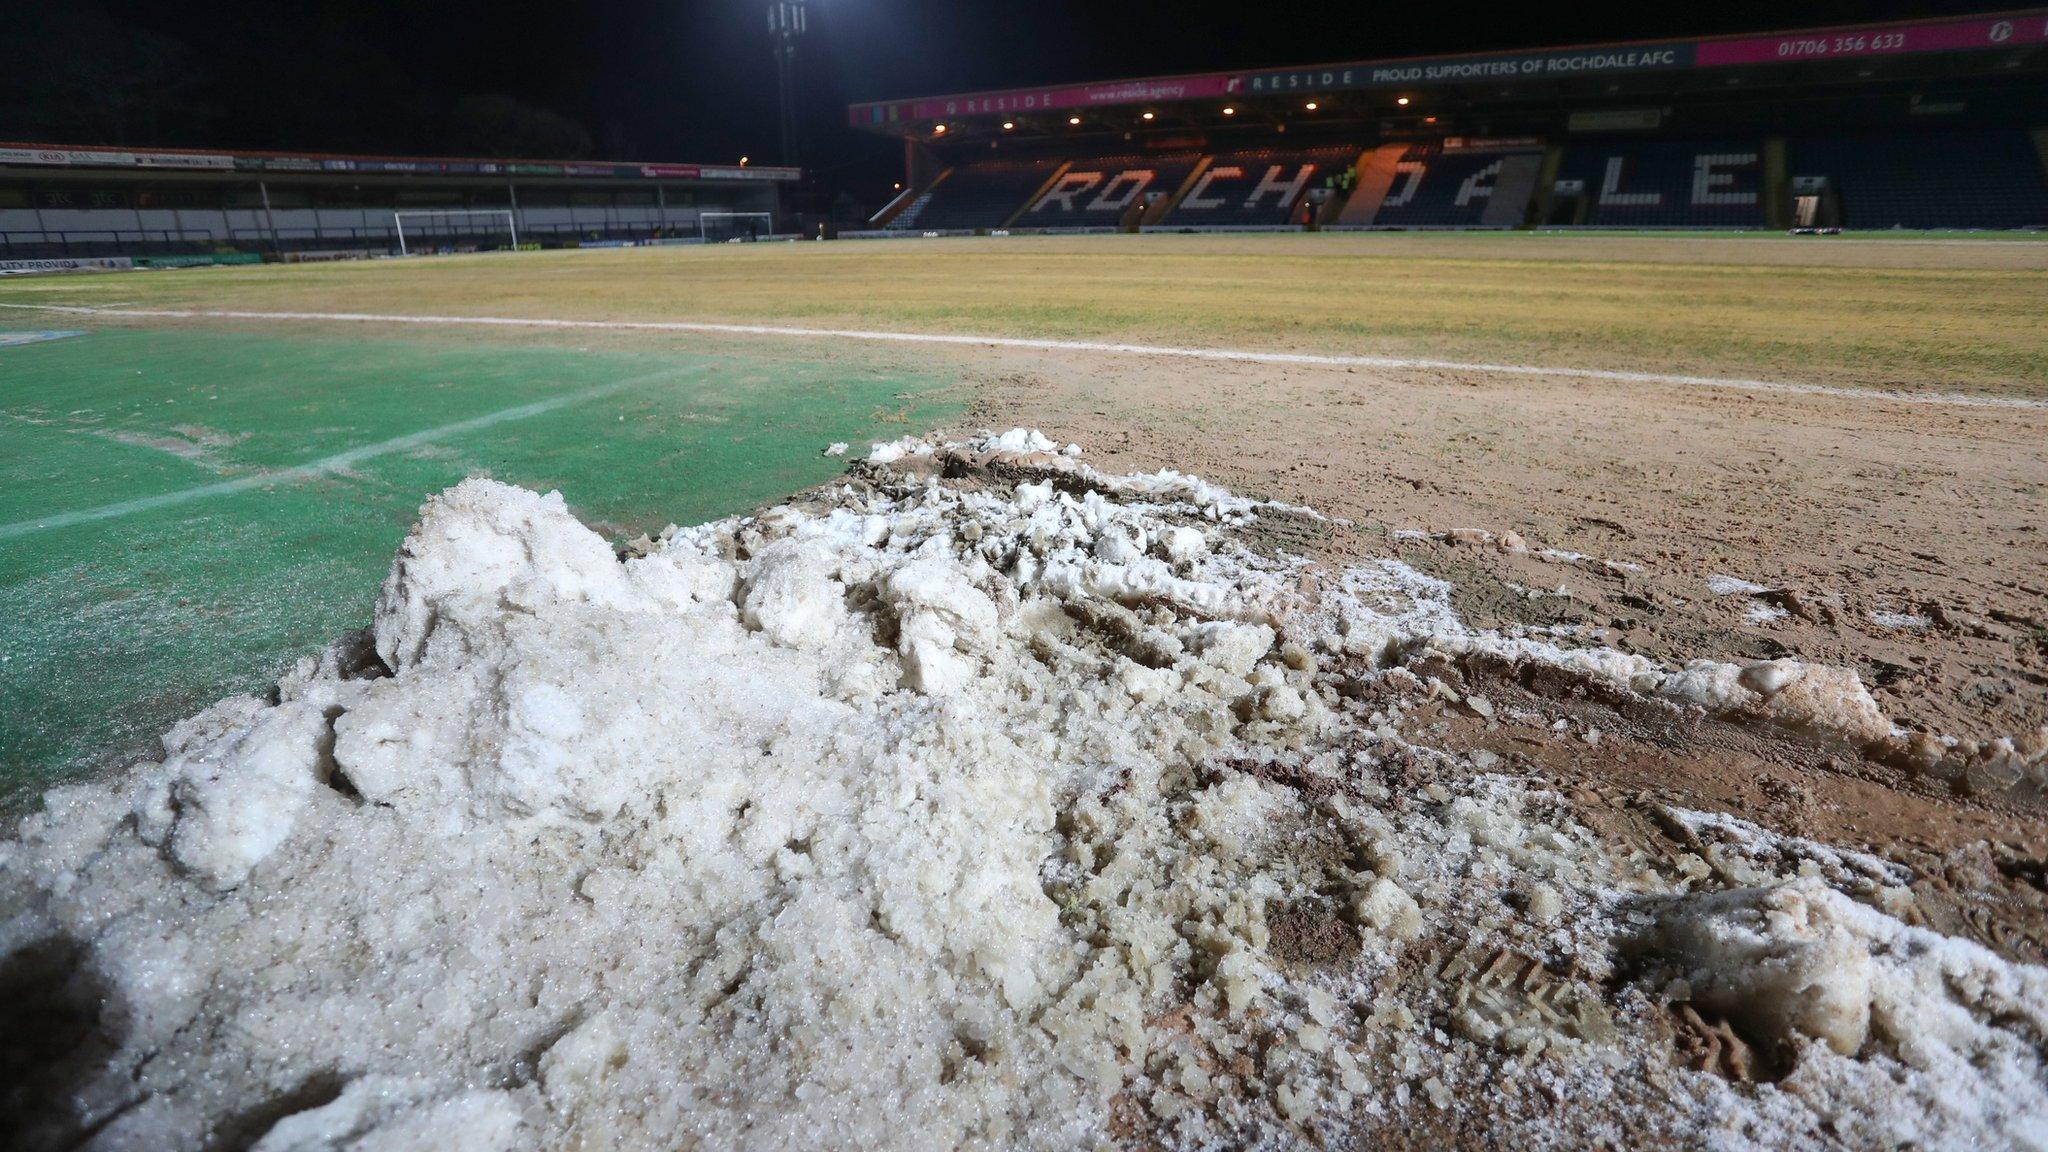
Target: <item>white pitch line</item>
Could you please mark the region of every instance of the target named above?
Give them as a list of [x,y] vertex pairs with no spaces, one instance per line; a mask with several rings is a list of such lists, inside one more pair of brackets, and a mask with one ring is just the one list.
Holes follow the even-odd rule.
[[51,305],[0,304],[9,308],[79,315],[152,319],[209,319],[656,332],[839,339],[878,342],[1072,351],[1223,362],[1445,371],[1709,388],[1937,406],[2048,410],[2048,400],[1942,393],[1919,393],[1764,380],[1428,359],[1249,351],[1013,337],[835,329],[682,321],[607,321],[534,318],[399,315],[345,313],[122,309]]
[[302,481],[340,472],[370,459],[407,450],[449,437],[529,418],[653,382],[675,374],[670,370],[586,389],[365,445],[300,465],[254,473],[226,481],[85,509],[0,525],[0,541],[46,531],[115,518],[272,485]]

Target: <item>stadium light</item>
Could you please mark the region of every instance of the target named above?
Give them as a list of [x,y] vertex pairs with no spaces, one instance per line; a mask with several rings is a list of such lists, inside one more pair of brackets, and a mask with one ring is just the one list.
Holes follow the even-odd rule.
[[1318,110],[1319,106],[1318,102],[1310,101],[1305,106],[1307,111],[1313,112]]
[[1227,106],[1223,110],[1223,115],[1228,116],[1234,116],[1237,111],[1234,107]]
[[1083,122],[1079,116],[1070,117],[1068,122],[1072,126],[1078,126]]
[[798,43],[808,30],[807,0],[772,0],[767,14],[777,67],[780,120],[781,163],[795,167],[800,164],[800,133],[798,59]]
[[1406,107],[1410,105],[1411,101],[1409,97],[1403,96],[1398,98],[1397,99],[1396,104],[1402,107]]
[[747,167],[750,161],[750,157],[746,156],[742,156],[739,160],[739,166],[743,168]]
[[1007,121],[1003,123],[1002,127],[1004,131],[1013,131],[1016,126],[1014,122]]
[[942,123],[934,126],[933,131],[935,135],[944,135],[948,130],[948,126]]
[[1142,114],[1142,119],[1149,122],[1155,120],[1155,113],[1148,111]]

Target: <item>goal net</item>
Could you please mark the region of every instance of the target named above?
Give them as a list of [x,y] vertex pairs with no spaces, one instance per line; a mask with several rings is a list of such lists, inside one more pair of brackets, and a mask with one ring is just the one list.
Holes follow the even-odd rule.
[[774,233],[773,214],[764,212],[704,212],[699,215],[700,232],[705,243],[749,242],[767,238]]
[[413,210],[393,213],[401,255],[410,255],[414,250],[453,245],[483,245],[508,242],[510,248],[517,249],[519,241],[515,212],[509,210]]

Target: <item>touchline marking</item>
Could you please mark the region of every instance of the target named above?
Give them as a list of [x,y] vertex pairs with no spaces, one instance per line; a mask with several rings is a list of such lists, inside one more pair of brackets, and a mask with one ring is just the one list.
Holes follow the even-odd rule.
[[562,395],[366,445],[297,466],[259,472],[212,484],[86,509],[0,525],[0,541],[47,531],[110,519],[263,487],[309,480],[345,470],[364,461],[428,444],[437,440],[533,417],[674,376],[674,371],[664,371]]
[[1223,362],[1420,370],[1445,370],[1516,376],[1565,378],[1624,383],[1658,384],[1941,406],[2048,410],[2048,400],[1937,393],[1918,393],[1763,380],[1426,359],[1228,350],[1016,337],[853,330],[681,321],[610,321],[531,318],[398,315],[345,313],[122,309],[51,305],[0,304],[4,308],[117,318],[208,319],[658,332],[843,339],[878,342],[1072,351]]

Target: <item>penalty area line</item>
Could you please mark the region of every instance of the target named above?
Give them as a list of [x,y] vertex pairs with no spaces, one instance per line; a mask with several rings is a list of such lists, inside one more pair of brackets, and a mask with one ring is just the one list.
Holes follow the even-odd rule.
[[1936,406],[2048,410],[2048,400],[1945,393],[1924,393],[1739,378],[1396,357],[1273,352],[961,334],[923,333],[684,321],[613,321],[534,318],[263,311],[141,309],[53,305],[0,304],[6,308],[76,315],[150,319],[198,319],[653,332],[850,340],[889,343],[1006,348],[1156,357],[1215,362],[1465,372],[1496,375],[1703,388]]

